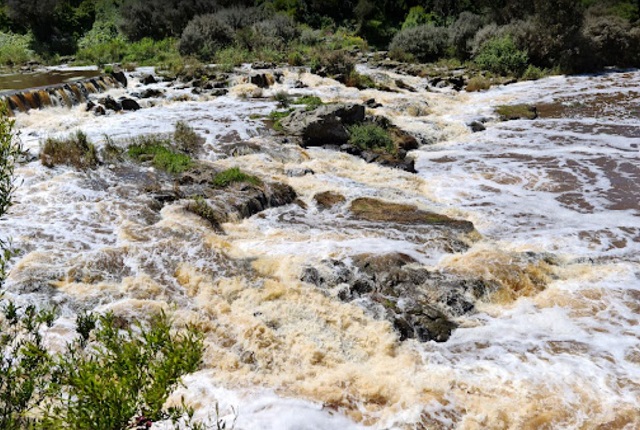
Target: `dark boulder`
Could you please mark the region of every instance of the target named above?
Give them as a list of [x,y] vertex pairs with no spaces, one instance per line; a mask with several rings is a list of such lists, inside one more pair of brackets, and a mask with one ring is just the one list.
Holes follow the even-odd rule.
[[145,74],[140,80],[140,82],[144,85],[148,85],[157,83],[157,81],[154,76],[150,74]]
[[303,146],[341,145],[347,142],[349,138],[347,126],[363,121],[365,116],[365,106],[356,104],[331,104],[322,106],[312,111],[307,111],[303,109],[299,109],[280,121],[284,130],[290,134],[301,137]]
[[123,110],[128,111],[135,111],[141,109],[140,105],[134,100],[132,99],[126,98],[122,98],[120,101],[120,105],[121,105]]
[[115,71],[111,73],[111,76],[124,87],[127,87],[128,83],[127,77],[123,71]]
[[109,109],[118,112],[122,110],[122,108],[121,104],[110,96],[106,96],[106,97],[99,99],[98,102],[102,105],[107,109]]

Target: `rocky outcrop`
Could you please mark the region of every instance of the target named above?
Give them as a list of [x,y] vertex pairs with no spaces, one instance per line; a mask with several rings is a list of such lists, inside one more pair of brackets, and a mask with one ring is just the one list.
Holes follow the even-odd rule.
[[348,302],[354,301],[363,306],[367,312],[378,318],[390,320],[401,340],[414,339],[424,342],[431,340],[441,342],[448,340],[456,326],[455,318],[474,311],[476,300],[497,289],[497,285],[478,279],[468,279],[449,273],[427,270],[411,257],[400,252],[381,255],[362,254],[354,256],[350,264],[337,260],[323,261],[318,267],[308,267],[303,270],[301,279],[331,293],[336,294],[339,299]]
[[217,171],[211,168],[202,166],[181,175],[177,182],[181,194],[193,197],[185,206],[186,210],[196,214],[205,219],[217,230],[223,232],[221,224],[247,218],[264,210],[289,204],[295,201],[297,196],[293,188],[283,183],[271,182],[262,182],[258,184],[243,182],[237,182],[221,188],[210,186]]
[[356,219],[366,221],[391,223],[405,225],[418,225],[441,226],[464,233],[469,233],[474,231],[474,227],[472,223],[468,221],[454,219],[444,215],[421,210],[412,205],[401,204],[393,203],[367,197],[363,197],[352,200],[349,210]]
[[281,120],[281,124],[285,132],[294,136],[300,137],[302,146],[306,147],[310,146],[339,145],[347,143],[349,136],[347,126],[362,122],[365,117],[365,106],[356,104],[330,104],[328,105],[323,105],[312,111],[307,111],[304,109],[297,110],[287,117]]

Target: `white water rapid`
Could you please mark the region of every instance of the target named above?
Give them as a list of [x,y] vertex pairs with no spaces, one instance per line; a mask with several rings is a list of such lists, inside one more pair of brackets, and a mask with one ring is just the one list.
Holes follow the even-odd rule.
[[[142,101],[143,110],[97,117],[82,107],[35,110],[15,115],[22,142],[35,156],[43,139],[83,130],[100,149],[107,135],[119,143],[138,134],[171,132],[176,122],[183,119],[206,139],[204,159],[219,167],[239,166],[245,171],[292,185],[303,204],[270,209],[240,222],[224,224],[225,236],[175,202],[167,204],[158,212],[150,209],[152,199],[115,174],[110,165],[84,172],[68,167],[45,168],[38,160],[19,166],[15,204],[0,224],[2,237],[11,239],[19,254],[11,260],[6,288],[17,301],[59,306],[63,314],[45,337],[53,349],[62,347],[73,335],[72,317],[79,310],[111,311],[129,318],[141,318],[161,308],[170,310],[177,322],[193,321],[204,334],[207,346],[203,370],[187,377],[170,401],[184,399],[196,408],[196,417],[214,422],[217,402],[221,418],[243,430],[362,429],[640,429],[640,71],[618,72],[593,76],[553,77],[470,93],[431,89],[425,80],[362,67],[358,70],[389,87],[399,78],[418,91],[359,90],[300,71],[286,70],[283,81],[264,91],[240,81],[221,97],[192,96],[189,89],[166,88],[167,98]],[[401,341],[389,322],[376,319],[353,302],[346,303],[299,279],[303,268],[328,258],[346,260],[357,254],[407,253],[429,269],[445,269],[499,281],[506,291],[478,303],[474,313],[460,317],[457,328],[446,343]],[[344,153],[280,143],[257,117],[276,108],[269,96],[281,90],[297,95],[317,95],[325,101],[363,102],[372,98],[383,105],[369,112],[385,116],[426,143],[412,153],[418,174],[378,166]],[[312,197],[322,191],[335,191],[349,200],[365,196],[409,204],[472,222],[483,237],[464,253],[446,253],[408,230],[374,229],[345,219],[344,209],[318,210]],[[494,106],[517,103],[536,104],[539,119],[498,122]],[[514,252],[551,253],[556,264],[545,269],[511,261]],[[219,148],[243,140],[257,145],[262,151],[229,157]],[[486,119],[486,131],[473,134],[465,124],[475,119]],[[546,288],[536,289],[526,285],[525,275],[546,279]],[[133,77],[127,88],[109,90],[114,97],[137,89]],[[293,169],[311,169],[315,174],[286,175]]]

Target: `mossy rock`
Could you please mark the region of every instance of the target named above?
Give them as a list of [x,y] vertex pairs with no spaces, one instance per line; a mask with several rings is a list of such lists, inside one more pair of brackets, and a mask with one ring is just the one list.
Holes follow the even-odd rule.
[[408,225],[426,224],[429,225],[441,225],[469,232],[474,230],[473,224],[468,221],[454,219],[447,216],[431,212],[421,210],[412,205],[392,203],[379,200],[372,198],[364,197],[356,199],[351,203],[350,210],[354,217],[361,220],[376,222],[384,222]]
[[346,201],[345,197],[341,194],[330,191],[325,191],[327,192],[322,192],[317,194],[313,197],[317,204],[320,209],[329,209],[333,207]]
[[525,119],[532,120],[538,117],[537,109],[535,106],[524,104],[518,104],[514,105],[501,105],[496,107],[495,111],[499,116],[502,121]]

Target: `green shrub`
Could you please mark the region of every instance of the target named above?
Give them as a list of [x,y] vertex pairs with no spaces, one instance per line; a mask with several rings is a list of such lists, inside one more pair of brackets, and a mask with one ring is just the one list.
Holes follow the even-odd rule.
[[179,50],[182,55],[194,55],[204,61],[211,61],[219,50],[229,46],[234,42],[234,32],[232,28],[223,22],[213,14],[198,16],[191,20],[184,30],[180,39],[179,46]]
[[476,76],[468,80],[465,90],[468,92],[473,92],[490,89],[491,85],[490,80],[482,76]]
[[280,108],[288,108],[291,103],[291,98],[289,94],[285,91],[277,91],[272,97],[273,100],[277,102],[277,106]]
[[536,80],[540,79],[546,75],[545,71],[535,66],[531,65],[529,65],[525,71],[522,76],[522,79],[527,80]]
[[45,141],[40,153],[41,163],[47,167],[52,167],[63,164],[72,166],[79,169],[84,169],[95,168],[98,163],[97,153],[94,145],[88,141],[87,136],[82,131],[78,131],[65,139],[49,138]]
[[138,137],[132,145],[128,148],[127,153],[129,157],[139,162],[150,161],[154,167],[169,173],[175,174],[183,172],[192,166],[192,159],[187,155],[173,150],[170,146],[168,139],[152,135]]
[[266,20],[260,21],[253,25],[253,29],[257,37],[261,40],[263,44],[272,44],[275,46],[284,46],[298,36],[298,29],[294,21],[290,16],[283,14],[277,14]]
[[181,377],[198,369],[203,353],[202,338],[191,327],[184,333],[171,335],[171,320],[163,313],[152,319],[149,328],[137,323],[135,328],[119,329],[116,318],[111,314],[99,316],[97,329],[92,332],[95,338],[87,348],[77,347],[66,354],[59,356],[56,361],[57,368],[55,387],[65,394],[66,401],[50,400],[44,420],[45,425],[57,428],[90,429],[124,429],[135,416],[143,416],[153,421],[167,418],[162,407],[168,396],[177,385]]
[[227,186],[233,183],[243,182],[248,183],[254,185],[261,185],[262,181],[255,176],[247,174],[243,172],[238,168],[234,167],[220,172],[215,175],[212,181],[212,185],[216,187],[222,188]]
[[0,32],[0,65],[6,65],[13,66],[23,64],[31,60],[36,58],[36,54],[29,48],[32,41],[31,35],[20,35],[9,33],[4,33]]
[[589,16],[585,21],[583,29],[583,34],[587,39],[601,65],[620,66],[633,65],[632,56],[632,52],[639,49],[633,43],[630,31],[631,27],[628,21],[615,15],[603,16]]
[[403,30],[396,34],[389,46],[390,56],[395,59],[400,60],[406,59],[408,54],[421,62],[431,62],[437,60],[445,55],[449,42],[449,34],[447,29],[443,27],[436,27],[428,24]]
[[394,148],[393,141],[387,130],[376,124],[370,123],[365,123],[363,124],[357,124],[353,125],[348,128],[349,134],[349,143],[363,150],[383,150],[386,152],[393,152]]
[[334,77],[338,76],[347,77],[355,70],[355,64],[354,60],[350,54],[343,50],[335,50],[328,51],[324,49],[320,49],[315,51],[311,61],[311,72],[316,73],[322,70],[329,76]]
[[196,133],[195,130],[183,121],[178,121],[175,125],[175,130],[173,136],[174,143],[178,149],[190,154],[195,154],[200,150],[205,142],[205,138]]
[[484,20],[481,16],[465,11],[459,15],[458,19],[449,27],[450,38],[452,47],[457,57],[463,60],[468,59],[471,55],[472,46],[471,42],[483,24]]
[[413,6],[409,11],[402,25],[401,30],[405,30],[427,24],[434,24],[436,20],[435,14],[431,13],[427,13],[422,6]]
[[484,43],[475,57],[474,62],[483,69],[502,75],[508,75],[521,76],[528,64],[528,56],[526,52],[519,50],[511,36],[504,36],[491,39]]
[[213,15],[219,20],[230,27],[234,30],[238,30],[244,28],[252,26],[254,24],[267,18],[267,13],[262,8],[254,7],[233,6],[220,10]]
[[375,88],[376,86],[375,82],[367,75],[361,74],[354,70],[346,77],[344,84],[348,87],[355,87],[361,90],[369,88]]
[[315,109],[324,104],[320,98],[316,96],[303,96],[295,100],[294,104],[299,105],[305,105],[307,111],[315,110]]

